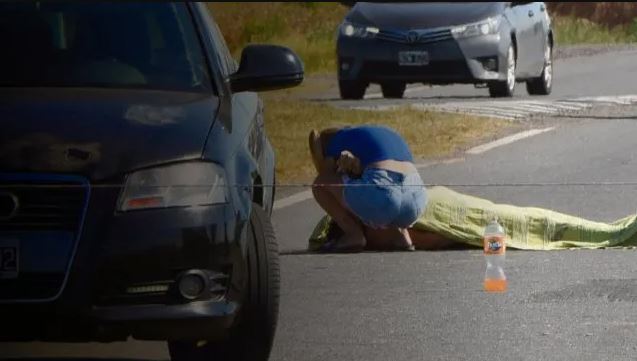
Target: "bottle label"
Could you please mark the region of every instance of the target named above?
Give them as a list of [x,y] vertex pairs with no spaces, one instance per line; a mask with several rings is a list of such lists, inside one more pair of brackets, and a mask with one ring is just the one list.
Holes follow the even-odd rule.
[[505,241],[505,237],[500,235],[494,236],[486,236],[484,239],[484,253],[491,255],[501,255],[505,253],[506,249]]

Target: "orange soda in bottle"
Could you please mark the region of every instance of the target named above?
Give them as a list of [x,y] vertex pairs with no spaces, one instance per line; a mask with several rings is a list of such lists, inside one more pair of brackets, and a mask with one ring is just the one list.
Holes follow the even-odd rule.
[[507,288],[507,280],[504,271],[504,267],[506,248],[506,244],[505,240],[506,236],[504,229],[498,222],[497,216],[486,226],[483,239],[484,249],[484,254],[486,262],[486,269],[484,283],[484,290],[488,292],[504,292]]

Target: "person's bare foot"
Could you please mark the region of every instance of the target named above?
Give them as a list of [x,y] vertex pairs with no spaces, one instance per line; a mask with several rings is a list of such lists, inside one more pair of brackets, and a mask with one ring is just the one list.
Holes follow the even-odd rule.
[[366,227],[365,230],[365,236],[368,243],[367,243],[370,248],[376,250],[388,251],[397,250],[414,250],[410,235],[406,229],[393,228],[381,229],[377,229]]
[[415,249],[414,245],[413,244],[409,233],[407,229],[398,229],[399,235],[399,236],[394,242],[394,247],[398,250],[403,250],[414,251]]

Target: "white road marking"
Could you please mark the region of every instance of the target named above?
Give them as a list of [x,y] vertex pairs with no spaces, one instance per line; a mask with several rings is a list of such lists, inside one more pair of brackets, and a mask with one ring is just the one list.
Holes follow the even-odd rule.
[[513,119],[526,117],[527,113],[522,111],[512,110],[503,109],[498,107],[492,107],[486,106],[482,107],[476,106],[465,106],[461,108],[435,108],[423,107],[419,109],[424,110],[434,110],[446,112],[450,112],[469,115],[474,115],[488,117],[498,117],[504,119]]
[[569,101],[561,101],[551,104],[552,107],[562,110],[572,111],[576,111],[592,107],[592,104],[579,102]]
[[[468,106],[464,108],[470,111],[470,112],[474,111],[479,112],[481,111],[487,114],[491,112],[502,115],[510,115],[514,117],[525,117],[529,112],[524,110],[517,107],[509,106],[498,105],[496,106],[474,107]],[[461,112],[465,109],[460,108],[456,108],[456,111]]]
[[305,190],[307,191],[300,192],[295,194],[281,199],[276,201],[273,206],[273,210],[278,210],[295,204],[300,203],[313,198],[312,190]]
[[[546,115],[563,114],[590,108],[596,105],[626,105],[637,104],[637,95],[624,95],[620,96],[582,97],[569,99],[530,100],[526,99],[459,101],[436,103],[420,103],[410,104],[411,108],[422,111],[436,111],[457,113],[488,117],[492,117],[511,120],[527,118],[536,115]],[[383,111],[397,108],[400,105],[367,105],[353,108],[358,109]],[[414,91],[422,87],[415,87]]]
[[[515,112],[508,112],[497,109],[498,108],[481,107],[473,106],[475,107],[468,106],[446,109],[439,109],[434,106],[430,106],[425,104],[412,104],[411,108],[422,111],[450,111],[450,112],[467,114],[498,118],[507,119],[511,119],[516,117]],[[516,116],[522,116],[526,114],[521,112]]]
[[397,109],[401,106],[398,105],[371,105],[367,106],[358,106],[350,107],[347,109],[361,110],[382,111],[392,110]]
[[505,137],[495,141],[491,142],[469,149],[466,153],[474,155],[480,154],[493,149],[499,147],[510,144],[517,141],[537,135],[554,130],[556,127],[548,127],[550,128],[538,129],[534,129],[514,134],[510,136]]
[[608,103],[622,105],[628,105],[632,104],[637,103],[637,95],[622,95],[618,96],[604,96],[590,97],[578,98],[583,101],[588,101],[604,103]]
[[525,102],[520,104],[514,107],[517,109],[520,109],[525,111],[538,112],[544,112],[553,113],[558,111],[554,107],[542,105],[530,104]]

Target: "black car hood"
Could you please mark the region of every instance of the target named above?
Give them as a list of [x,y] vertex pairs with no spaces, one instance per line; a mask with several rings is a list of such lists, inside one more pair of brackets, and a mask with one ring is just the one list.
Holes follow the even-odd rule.
[[500,13],[504,7],[504,3],[493,2],[475,3],[450,3],[357,3],[348,15],[347,20],[360,25],[372,25],[384,29],[418,29],[433,28],[466,24],[482,20]]
[[75,89],[34,89],[2,88],[0,92],[0,172],[32,172],[61,173],[83,175],[92,180],[106,179],[139,168],[174,161],[200,157],[218,108],[218,100],[209,94],[139,90]]

